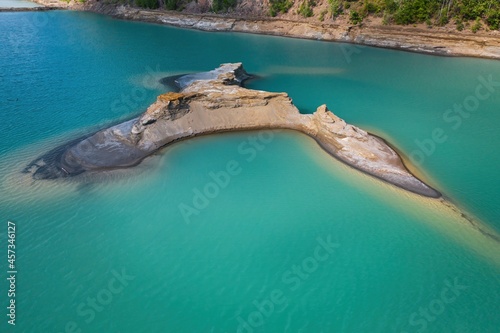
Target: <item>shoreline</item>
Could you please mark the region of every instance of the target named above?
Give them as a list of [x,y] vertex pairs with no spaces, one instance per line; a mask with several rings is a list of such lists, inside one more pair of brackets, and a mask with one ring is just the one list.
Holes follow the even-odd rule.
[[368,176],[370,176],[382,182],[396,187],[420,196],[432,199],[439,199],[443,198],[443,193],[435,188],[435,187],[428,184],[427,180],[411,171],[410,170],[399,152],[390,144],[383,138],[369,132],[366,132],[370,135],[376,137],[381,140],[386,144],[392,149],[393,149],[402,161],[402,165],[407,172],[411,174],[419,181],[425,184],[430,188],[436,192],[433,194],[422,194],[417,187],[412,186],[409,184],[401,185],[391,182],[379,175],[368,172],[359,167],[340,158],[334,154],[325,147],[319,139],[311,135],[296,129],[284,129],[287,130],[293,131],[299,134],[304,135],[314,140],[319,147],[329,156],[351,168]]
[[176,82],[180,89],[180,93],[170,92],[158,96],[157,100],[140,116],[99,131],[82,140],[73,141],[55,148],[34,160],[24,168],[24,173],[32,173],[35,180],[52,179],[76,176],[87,171],[98,171],[136,166],[149,156],[162,148],[185,139],[218,133],[241,131],[284,129],[297,131],[314,139],[323,150],[336,159],[362,172],[414,193],[438,199],[442,194],[412,174],[402,161],[401,156],[384,140],[347,123],[330,112],[325,105],[319,106],[314,114],[301,114],[286,93],[275,93],[243,88],[241,83],[249,77],[241,63],[225,64],[211,71],[181,76]]
[[57,5],[57,9],[65,9],[86,11],[106,15],[118,19],[153,23],[183,28],[214,32],[232,32],[258,34],[294,38],[346,43],[354,46],[344,50],[346,61],[350,61],[351,56],[360,52],[363,46],[367,46],[440,56],[470,57],[500,60],[500,31],[479,32],[475,33],[464,31],[452,31],[448,28],[442,27],[425,28],[412,26],[390,25],[383,25],[368,22],[360,26],[338,24],[333,22],[323,22],[307,20],[295,20],[283,18],[259,17],[243,18],[245,17],[210,13],[196,14],[164,10],[151,10],[121,5],[106,4],[90,0],[83,4],[71,2],[69,4],[55,0],[30,0],[45,7],[53,7]]
[[0,12],[28,12],[35,11],[40,12],[58,10],[65,9],[62,7],[47,7],[41,6],[39,7],[16,7],[0,8]]
[[[170,148],[176,144],[182,142],[192,139],[231,133],[255,133],[261,131],[288,131],[297,135],[306,137],[312,139],[323,152],[331,158],[346,166],[384,183],[423,197],[434,199],[439,199],[444,198],[443,194],[433,186],[428,185],[428,180],[420,175],[416,175],[408,166],[407,163],[396,149],[386,140],[378,135],[367,132],[368,134],[377,138],[393,149],[402,161],[402,165],[406,171],[419,181],[429,186],[436,193],[430,195],[422,194],[417,187],[411,186],[410,184],[400,185],[383,178],[382,176],[369,172],[358,166],[343,159],[336,155],[323,144],[320,139],[309,133],[303,131],[297,128],[285,127],[261,126],[255,127],[215,130],[197,133],[175,139],[162,146],[158,147],[153,153],[144,156],[125,166],[93,168],[94,172],[110,171],[122,169],[129,169],[140,165],[143,161],[161,151]],[[24,174],[31,174],[30,170],[34,167],[38,166],[37,163],[41,161],[48,164],[57,163],[63,156],[67,149],[82,141],[87,139],[103,130],[98,130],[71,140],[62,144],[39,156],[30,162],[21,172]],[[67,176],[75,177],[81,173],[71,174],[63,169]],[[140,115],[127,120],[130,121],[139,119]],[[114,127],[124,122],[118,122],[110,127]]]
[[[433,186],[429,185],[426,178],[420,175],[416,175],[409,168],[399,152],[385,139],[368,131],[368,134],[381,140],[392,149],[393,149],[402,161],[403,166],[406,171],[419,181],[425,184],[436,192],[432,195],[422,194],[417,187],[414,187],[409,184],[401,185],[391,182],[379,175],[367,171],[360,167],[341,158],[335,154],[324,145],[318,137],[303,131],[297,128],[285,127],[261,126],[261,127],[218,130],[209,131],[200,133],[196,133],[191,136],[182,137],[172,141],[158,148],[157,152],[170,148],[176,144],[185,141],[196,138],[202,138],[208,136],[213,136],[222,134],[239,133],[253,133],[261,131],[288,131],[299,136],[304,136],[313,140],[323,153],[329,157],[346,166],[369,177],[372,177],[383,183],[403,190],[419,196],[431,199],[442,199],[446,197],[438,190]],[[145,156],[137,162],[134,166],[141,164],[146,159],[154,154]],[[115,170],[117,168],[110,168],[108,169],[96,169],[96,171]],[[127,166],[122,169],[127,169]],[[445,199],[449,201],[450,198]]]

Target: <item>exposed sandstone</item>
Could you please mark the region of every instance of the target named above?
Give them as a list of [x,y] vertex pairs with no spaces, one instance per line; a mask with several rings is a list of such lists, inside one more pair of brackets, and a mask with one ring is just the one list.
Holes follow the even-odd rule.
[[[54,178],[75,175],[82,172],[133,166],[149,155],[161,148],[178,140],[203,134],[242,130],[269,129],[280,128],[300,131],[314,138],[326,151],[340,160],[364,172],[416,193],[432,197],[439,197],[440,193],[425,184],[410,173],[405,167],[398,154],[383,140],[347,123],[329,111],[325,105],[320,106],[314,114],[301,114],[286,93],[276,93],[246,89],[240,85],[248,76],[240,62],[236,64],[224,64],[213,71],[179,77],[177,81],[181,89],[179,93],[168,93],[160,95],[144,114],[134,119],[100,131],[71,145],[65,147],[51,163],[44,162],[42,167],[31,169],[35,178]],[[35,161],[28,168],[39,165]]]

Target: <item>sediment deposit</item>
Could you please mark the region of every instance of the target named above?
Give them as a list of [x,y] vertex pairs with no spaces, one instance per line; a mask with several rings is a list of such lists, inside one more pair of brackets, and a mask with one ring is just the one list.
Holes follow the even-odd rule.
[[249,77],[240,62],[235,64],[224,64],[213,71],[182,76],[175,80],[181,91],[162,94],[141,116],[100,131],[88,137],[66,145],[32,162],[26,169],[37,179],[66,177],[76,175],[86,171],[95,171],[116,168],[130,167],[138,164],[146,157],[167,145],[186,138],[207,134],[233,131],[267,129],[289,129],[299,131],[312,137],[330,154],[340,160],[362,171],[400,187],[419,194],[431,197],[439,197],[440,193],[427,185],[413,175],[407,170],[398,154],[383,140],[347,123],[328,110],[326,105],[321,105],[314,114],[301,114],[287,94],[246,89],[240,85]]

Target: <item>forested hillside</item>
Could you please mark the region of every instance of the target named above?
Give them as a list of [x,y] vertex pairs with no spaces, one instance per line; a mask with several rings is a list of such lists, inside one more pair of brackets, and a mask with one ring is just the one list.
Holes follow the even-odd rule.
[[380,18],[384,24],[406,25],[424,23],[429,27],[436,26],[452,25],[459,31],[466,29],[476,32],[481,29],[490,30],[500,30],[500,0],[494,0],[339,0],[197,0],[193,1],[187,0],[106,0],[110,1],[130,1],[137,6],[152,9],[161,8],[180,11],[197,12],[231,13],[237,15],[280,17],[296,16],[299,18],[326,21],[346,20],[355,25],[361,25],[368,18]]

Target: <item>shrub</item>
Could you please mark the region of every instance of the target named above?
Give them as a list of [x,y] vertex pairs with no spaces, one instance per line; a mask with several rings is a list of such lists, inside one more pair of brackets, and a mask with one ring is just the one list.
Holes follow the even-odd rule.
[[439,26],[443,26],[449,23],[449,17],[447,9],[440,10],[438,18],[437,23]]
[[500,10],[496,11],[490,11],[487,13],[487,17],[486,22],[491,29],[494,30],[499,30],[500,28]]
[[286,13],[293,6],[294,0],[270,0],[270,15],[274,17],[275,16],[279,13]]
[[298,14],[302,15],[302,16],[307,18],[313,16],[313,11],[312,7],[314,4],[315,3],[311,3],[309,0],[304,0],[299,7],[298,12]]
[[367,1],[365,0],[363,11],[366,13],[370,13],[371,14],[376,13],[380,11],[380,9],[378,5],[370,1]]
[[353,10],[350,13],[350,22],[355,25],[357,25],[361,23],[363,19],[363,18],[357,11]]
[[327,10],[323,10],[320,12],[319,19],[318,17],[319,21],[324,21],[324,19],[325,15],[329,12]]
[[457,5],[457,9],[462,17],[468,20],[474,20],[479,17],[483,16],[489,5],[488,0],[460,0]]
[[138,7],[150,9],[156,9],[160,6],[159,5],[157,0],[135,0],[135,3]]
[[437,9],[437,2],[434,0],[416,0],[412,1],[406,1],[401,3],[401,4],[394,14],[394,20],[399,24],[412,24],[427,21],[425,20],[430,19]]
[[398,3],[397,3],[393,0],[384,0],[384,6],[388,13],[395,13],[398,8]]
[[328,0],[330,13],[331,13],[332,17],[335,18],[342,14],[343,10],[341,2],[338,0]]
[[177,0],[165,0],[165,8],[169,10],[173,10],[177,9]]
[[471,30],[474,34],[475,33],[480,30],[482,26],[480,17],[476,18],[475,22],[472,27]]
[[226,12],[230,9],[234,8],[236,6],[237,2],[237,0],[213,0],[212,6],[212,10],[217,13],[220,12]]
[[384,24],[382,25],[388,25],[391,21],[391,17],[388,11],[384,11],[382,23]]

